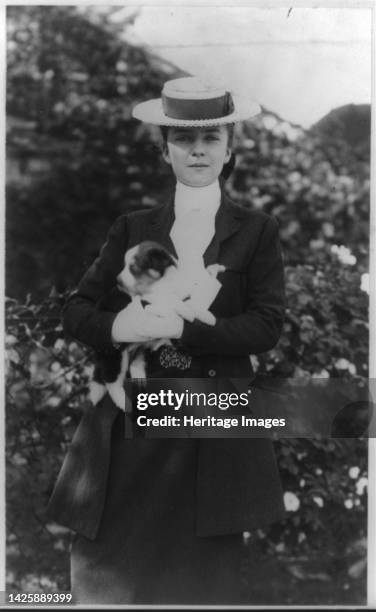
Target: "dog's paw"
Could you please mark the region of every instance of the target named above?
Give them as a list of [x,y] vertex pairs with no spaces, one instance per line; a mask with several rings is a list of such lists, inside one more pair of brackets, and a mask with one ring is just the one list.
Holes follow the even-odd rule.
[[93,404],[94,405],[98,404],[104,396],[106,392],[106,388],[105,385],[103,385],[95,381],[91,381],[89,385],[89,399]]
[[172,344],[171,340],[170,339],[162,338],[161,339],[153,341],[150,343],[149,347],[152,352],[154,352],[163,346],[171,346]]
[[125,411],[126,401],[124,388],[115,383],[112,384],[110,383],[106,385],[109,394],[115,405],[123,411]]
[[145,363],[144,361],[140,362],[138,361],[134,361],[136,362],[132,362],[129,369],[130,375],[132,379],[146,379]]
[[197,310],[196,313],[196,318],[203,323],[208,324],[206,325],[214,326],[216,323],[216,319],[214,315],[211,312],[202,310]]
[[176,313],[177,314],[186,320],[192,323],[195,317],[194,309],[193,309],[189,299],[185,301],[181,301],[177,302],[174,309]]
[[227,269],[226,268],[224,265],[220,264],[210,264],[206,269],[209,275],[215,278],[216,278],[218,274],[223,272]]
[[137,389],[142,390],[146,390],[147,388],[147,378],[135,378],[137,379],[132,379],[136,384]]

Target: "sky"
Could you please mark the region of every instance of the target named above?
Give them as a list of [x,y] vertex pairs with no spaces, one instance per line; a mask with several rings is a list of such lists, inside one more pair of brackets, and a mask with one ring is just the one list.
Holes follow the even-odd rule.
[[[127,28],[126,39],[146,45],[159,55],[192,74],[222,83],[231,89],[256,100],[289,121],[308,127],[334,108],[349,103],[371,103],[371,10],[367,8],[260,8],[220,6],[181,6],[139,6],[134,26]],[[112,17],[118,19],[135,9],[122,9]]]

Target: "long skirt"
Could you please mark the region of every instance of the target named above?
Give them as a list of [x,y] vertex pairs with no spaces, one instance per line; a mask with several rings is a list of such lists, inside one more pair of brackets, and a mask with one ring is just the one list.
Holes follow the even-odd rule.
[[78,534],[74,536],[71,557],[71,584],[74,601],[79,604],[132,604],[208,605],[252,603],[246,601],[243,567],[245,552],[242,533],[210,537],[197,537],[195,520],[198,441],[193,439],[165,439],[153,440],[141,438],[124,439],[124,421],[121,413],[113,427],[109,480],[104,510],[96,540],[90,540]]

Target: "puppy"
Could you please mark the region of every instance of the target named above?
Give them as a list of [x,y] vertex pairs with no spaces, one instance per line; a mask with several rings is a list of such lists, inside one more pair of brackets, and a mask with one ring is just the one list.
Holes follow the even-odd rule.
[[[125,255],[123,268],[117,278],[117,289],[131,298],[131,304],[127,307],[138,309],[144,308],[157,315],[164,316],[177,314],[188,321],[192,321],[196,318],[209,325],[215,325],[215,318],[210,312],[195,301],[191,300],[189,291],[183,278],[179,271],[178,262],[162,245],[151,241],[145,241],[128,250]],[[170,340],[161,338],[150,342],[140,343],[132,343],[121,345],[121,349],[105,357],[96,367],[93,380],[90,386],[90,399],[95,404],[99,402],[107,390],[116,405],[125,411],[125,401],[124,382],[127,376],[141,380],[146,378],[146,354],[148,350],[154,351],[164,345],[172,344]],[[215,278],[218,273],[224,270],[224,266],[216,265],[207,268],[208,278]]]

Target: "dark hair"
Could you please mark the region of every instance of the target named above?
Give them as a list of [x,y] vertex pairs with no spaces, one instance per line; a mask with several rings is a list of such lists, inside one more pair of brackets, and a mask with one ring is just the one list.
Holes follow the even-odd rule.
[[[234,153],[231,153],[230,159],[223,167],[220,176],[226,180],[231,174],[235,166],[236,157]],[[161,138],[162,138],[161,147],[162,151],[164,146],[166,146],[168,135],[168,131],[170,126],[160,126]],[[234,124],[233,123],[229,124],[226,124],[228,135],[228,145],[231,149],[233,145],[234,131]]]
[[234,153],[232,152],[229,160],[223,167],[220,176],[227,180],[232,173],[235,167],[236,161],[236,157]]

